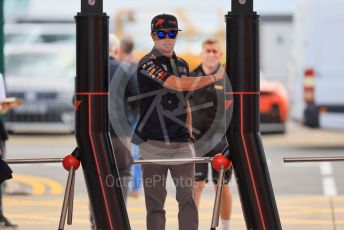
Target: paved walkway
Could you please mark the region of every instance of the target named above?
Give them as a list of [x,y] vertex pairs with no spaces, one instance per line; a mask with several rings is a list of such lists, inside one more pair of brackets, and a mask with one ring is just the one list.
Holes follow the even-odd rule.
[[[344,229],[344,196],[329,197],[319,196],[278,196],[277,201],[281,219],[284,230],[326,230],[333,229],[337,230]],[[63,196],[49,196],[6,196],[4,201],[7,215],[14,223],[19,224],[19,230],[46,230],[57,229]],[[77,197],[74,206],[74,221],[72,226],[66,226],[66,229],[74,229],[82,230],[89,229],[89,214],[87,197]],[[145,229],[145,217],[144,200],[141,195],[138,199],[129,198],[128,203],[128,211],[132,229],[137,230]],[[200,218],[200,230],[210,229],[213,200],[210,196],[203,197],[199,214]],[[167,230],[177,230],[177,206],[176,202],[172,196],[168,196],[166,204],[167,218]],[[234,204],[231,225],[231,229],[245,229],[245,225],[238,196],[234,196]]]

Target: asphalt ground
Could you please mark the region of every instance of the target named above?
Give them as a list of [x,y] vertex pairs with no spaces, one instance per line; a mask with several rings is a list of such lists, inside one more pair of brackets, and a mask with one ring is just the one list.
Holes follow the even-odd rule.
[[[272,183],[283,229],[304,229],[308,230],[327,229],[339,230],[344,228],[344,184],[343,175],[344,171],[343,162],[333,163],[299,163],[287,164],[283,163],[283,157],[308,156],[344,156],[344,133],[327,130],[318,130],[308,129],[291,122],[288,125],[288,131],[286,135],[266,135],[262,137]],[[60,164],[44,164],[42,165],[16,165],[11,167],[15,172],[14,179],[6,184],[4,201],[5,213],[10,220],[19,225],[19,229],[27,230],[34,229],[57,229],[59,220],[67,174]],[[75,147],[75,140],[73,135],[11,135],[7,145],[7,158],[58,157],[62,157],[70,153]],[[74,213],[73,226],[66,226],[66,229],[90,229],[88,199],[83,177],[82,170],[78,170],[76,178]],[[128,212],[132,229],[145,229],[145,212],[144,199],[141,191],[141,197],[128,199]],[[211,216],[215,193],[212,185],[208,183],[204,191],[199,212],[200,222],[200,229],[210,229]],[[177,206],[174,186],[168,186],[168,197],[166,202],[167,222],[167,230],[177,229]],[[236,186],[234,180],[230,183],[234,197],[231,229],[246,229]]]

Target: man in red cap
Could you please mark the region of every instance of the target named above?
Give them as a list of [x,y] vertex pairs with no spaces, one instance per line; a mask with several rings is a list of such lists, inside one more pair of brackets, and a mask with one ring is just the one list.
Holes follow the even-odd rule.
[[[220,67],[219,71],[209,76],[189,77],[189,69],[188,64],[174,53],[174,48],[179,31],[178,23],[175,15],[163,14],[153,18],[151,24],[151,36],[154,43],[154,49],[139,62],[137,73],[140,95],[135,99],[139,99],[140,111],[140,117],[132,141],[139,146],[140,158],[145,159],[166,159],[195,157],[195,153],[192,141],[191,109],[188,101],[191,96],[191,91],[201,88],[220,80],[224,77],[225,69]],[[143,165],[143,182],[147,214],[147,230],[164,230],[166,224],[164,205],[167,196],[166,185],[166,179],[169,170],[176,188],[176,197],[179,209],[178,218],[180,230],[198,230],[198,213],[193,194],[194,176],[194,163],[175,164],[174,163],[163,164]]]

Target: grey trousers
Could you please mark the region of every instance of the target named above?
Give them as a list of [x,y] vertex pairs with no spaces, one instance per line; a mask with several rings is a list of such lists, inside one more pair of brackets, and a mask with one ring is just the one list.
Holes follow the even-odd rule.
[[[194,163],[188,163],[186,164],[176,164],[172,165],[168,164],[160,165],[156,164],[142,165],[143,179],[143,185],[144,189],[147,214],[146,218],[148,230],[164,230],[165,228],[166,220],[164,206],[167,194],[166,186],[167,174],[169,170],[176,188],[176,198],[179,208],[178,216],[179,230],[198,230],[198,211],[194,199],[193,189],[194,183]],[[163,142],[153,141],[149,141],[139,145],[141,158],[145,159],[168,158],[185,158],[194,157],[195,153],[192,144],[188,143],[171,143],[167,147]]]

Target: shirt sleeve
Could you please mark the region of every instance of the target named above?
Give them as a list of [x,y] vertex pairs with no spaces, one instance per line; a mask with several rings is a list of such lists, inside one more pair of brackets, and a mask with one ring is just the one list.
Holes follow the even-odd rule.
[[162,85],[167,79],[167,78],[171,76],[173,74],[168,73],[157,61],[158,60],[151,60],[153,59],[149,60],[140,65],[139,65],[138,69],[139,71],[138,72],[147,77]]
[[6,97],[5,90],[5,86],[3,76],[0,72],[0,101],[4,100]]

